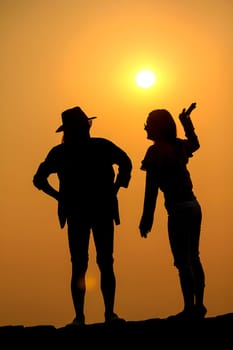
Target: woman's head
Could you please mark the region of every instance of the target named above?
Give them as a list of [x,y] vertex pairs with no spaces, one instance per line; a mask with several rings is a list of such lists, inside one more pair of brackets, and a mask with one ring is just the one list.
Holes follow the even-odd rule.
[[172,116],[167,110],[163,109],[157,109],[150,112],[147,118],[145,129],[147,133],[147,138],[154,141],[171,141],[175,139],[177,134],[175,121],[174,120]]

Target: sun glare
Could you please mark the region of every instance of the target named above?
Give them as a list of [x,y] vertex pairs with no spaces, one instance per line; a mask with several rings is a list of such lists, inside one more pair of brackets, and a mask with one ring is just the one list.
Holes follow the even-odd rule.
[[92,290],[96,288],[96,279],[94,277],[88,276],[86,278],[86,287],[88,290]]
[[139,87],[144,88],[149,88],[155,84],[156,80],[155,74],[151,71],[149,70],[143,70],[139,72],[138,72],[136,76],[136,82]]

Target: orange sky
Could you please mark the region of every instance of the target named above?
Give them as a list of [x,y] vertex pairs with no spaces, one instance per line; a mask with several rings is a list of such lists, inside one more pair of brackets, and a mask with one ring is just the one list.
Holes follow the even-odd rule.
[[[78,104],[90,115],[98,115],[92,126],[92,135],[107,137],[126,150],[133,162],[132,180],[128,189],[122,189],[119,194],[121,225],[116,227],[115,250],[115,270],[117,279],[116,312],[128,320],[139,320],[166,316],[180,311],[183,305],[178,278],[168,244],[166,215],[161,195],[158,201],[153,230],[146,240],[141,238],[138,229],[144,191],[144,174],[139,168],[146,149],[150,144],[146,137],[143,127],[148,112],[155,108],[166,108],[177,118],[180,111],[192,102],[197,102],[197,108],[192,114],[201,147],[189,164],[196,194],[202,206],[203,216],[201,243],[201,257],[206,271],[206,289],[205,300],[208,310],[207,317],[233,311],[233,272],[232,155],[233,144],[232,91],[233,76],[232,67],[233,54],[232,39],[233,28],[232,19],[233,3],[227,0],[198,0],[192,3],[184,0],[164,1],[147,0],[91,1],[64,0],[18,1],[0,2],[1,53],[0,57],[1,75],[1,179],[0,183],[1,199],[0,273],[1,277],[0,325],[25,325],[52,324],[59,328],[71,321],[74,315],[70,291],[70,265],[66,231],[59,228],[56,213],[56,202],[33,187],[32,178],[37,167],[52,146],[60,142],[60,136],[54,132],[61,121],[60,113],[67,108]],[[99,286],[99,273],[95,263],[95,252],[91,241],[86,302],[86,323],[103,322],[103,304]],[[152,69],[157,75],[157,84],[151,89],[140,89],[134,82],[136,73],[143,68]],[[178,123],[178,135],[184,136]]]

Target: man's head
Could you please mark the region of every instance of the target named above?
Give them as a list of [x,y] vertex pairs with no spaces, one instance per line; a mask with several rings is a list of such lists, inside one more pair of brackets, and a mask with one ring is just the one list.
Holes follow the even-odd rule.
[[56,132],[62,132],[60,131],[68,132],[72,130],[73,131],[79,131],[77,132],[89,130],[92,120],[96,118],[97,117],[87,117],[87,116],[80,107],[77,106],[63,111],[61,115],[62,119],[62,125],[57,128]]

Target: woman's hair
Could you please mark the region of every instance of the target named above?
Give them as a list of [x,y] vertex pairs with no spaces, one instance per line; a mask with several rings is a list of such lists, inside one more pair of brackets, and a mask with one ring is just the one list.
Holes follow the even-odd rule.
[[175,139],[177,134],[176,125],[174,120],[172,116],[167,110],[163,109],[157,109],[150,112],[147,119],[146,130],[149,130],[150,134],[153,138],[154,140],[158,140],[171,141]]

